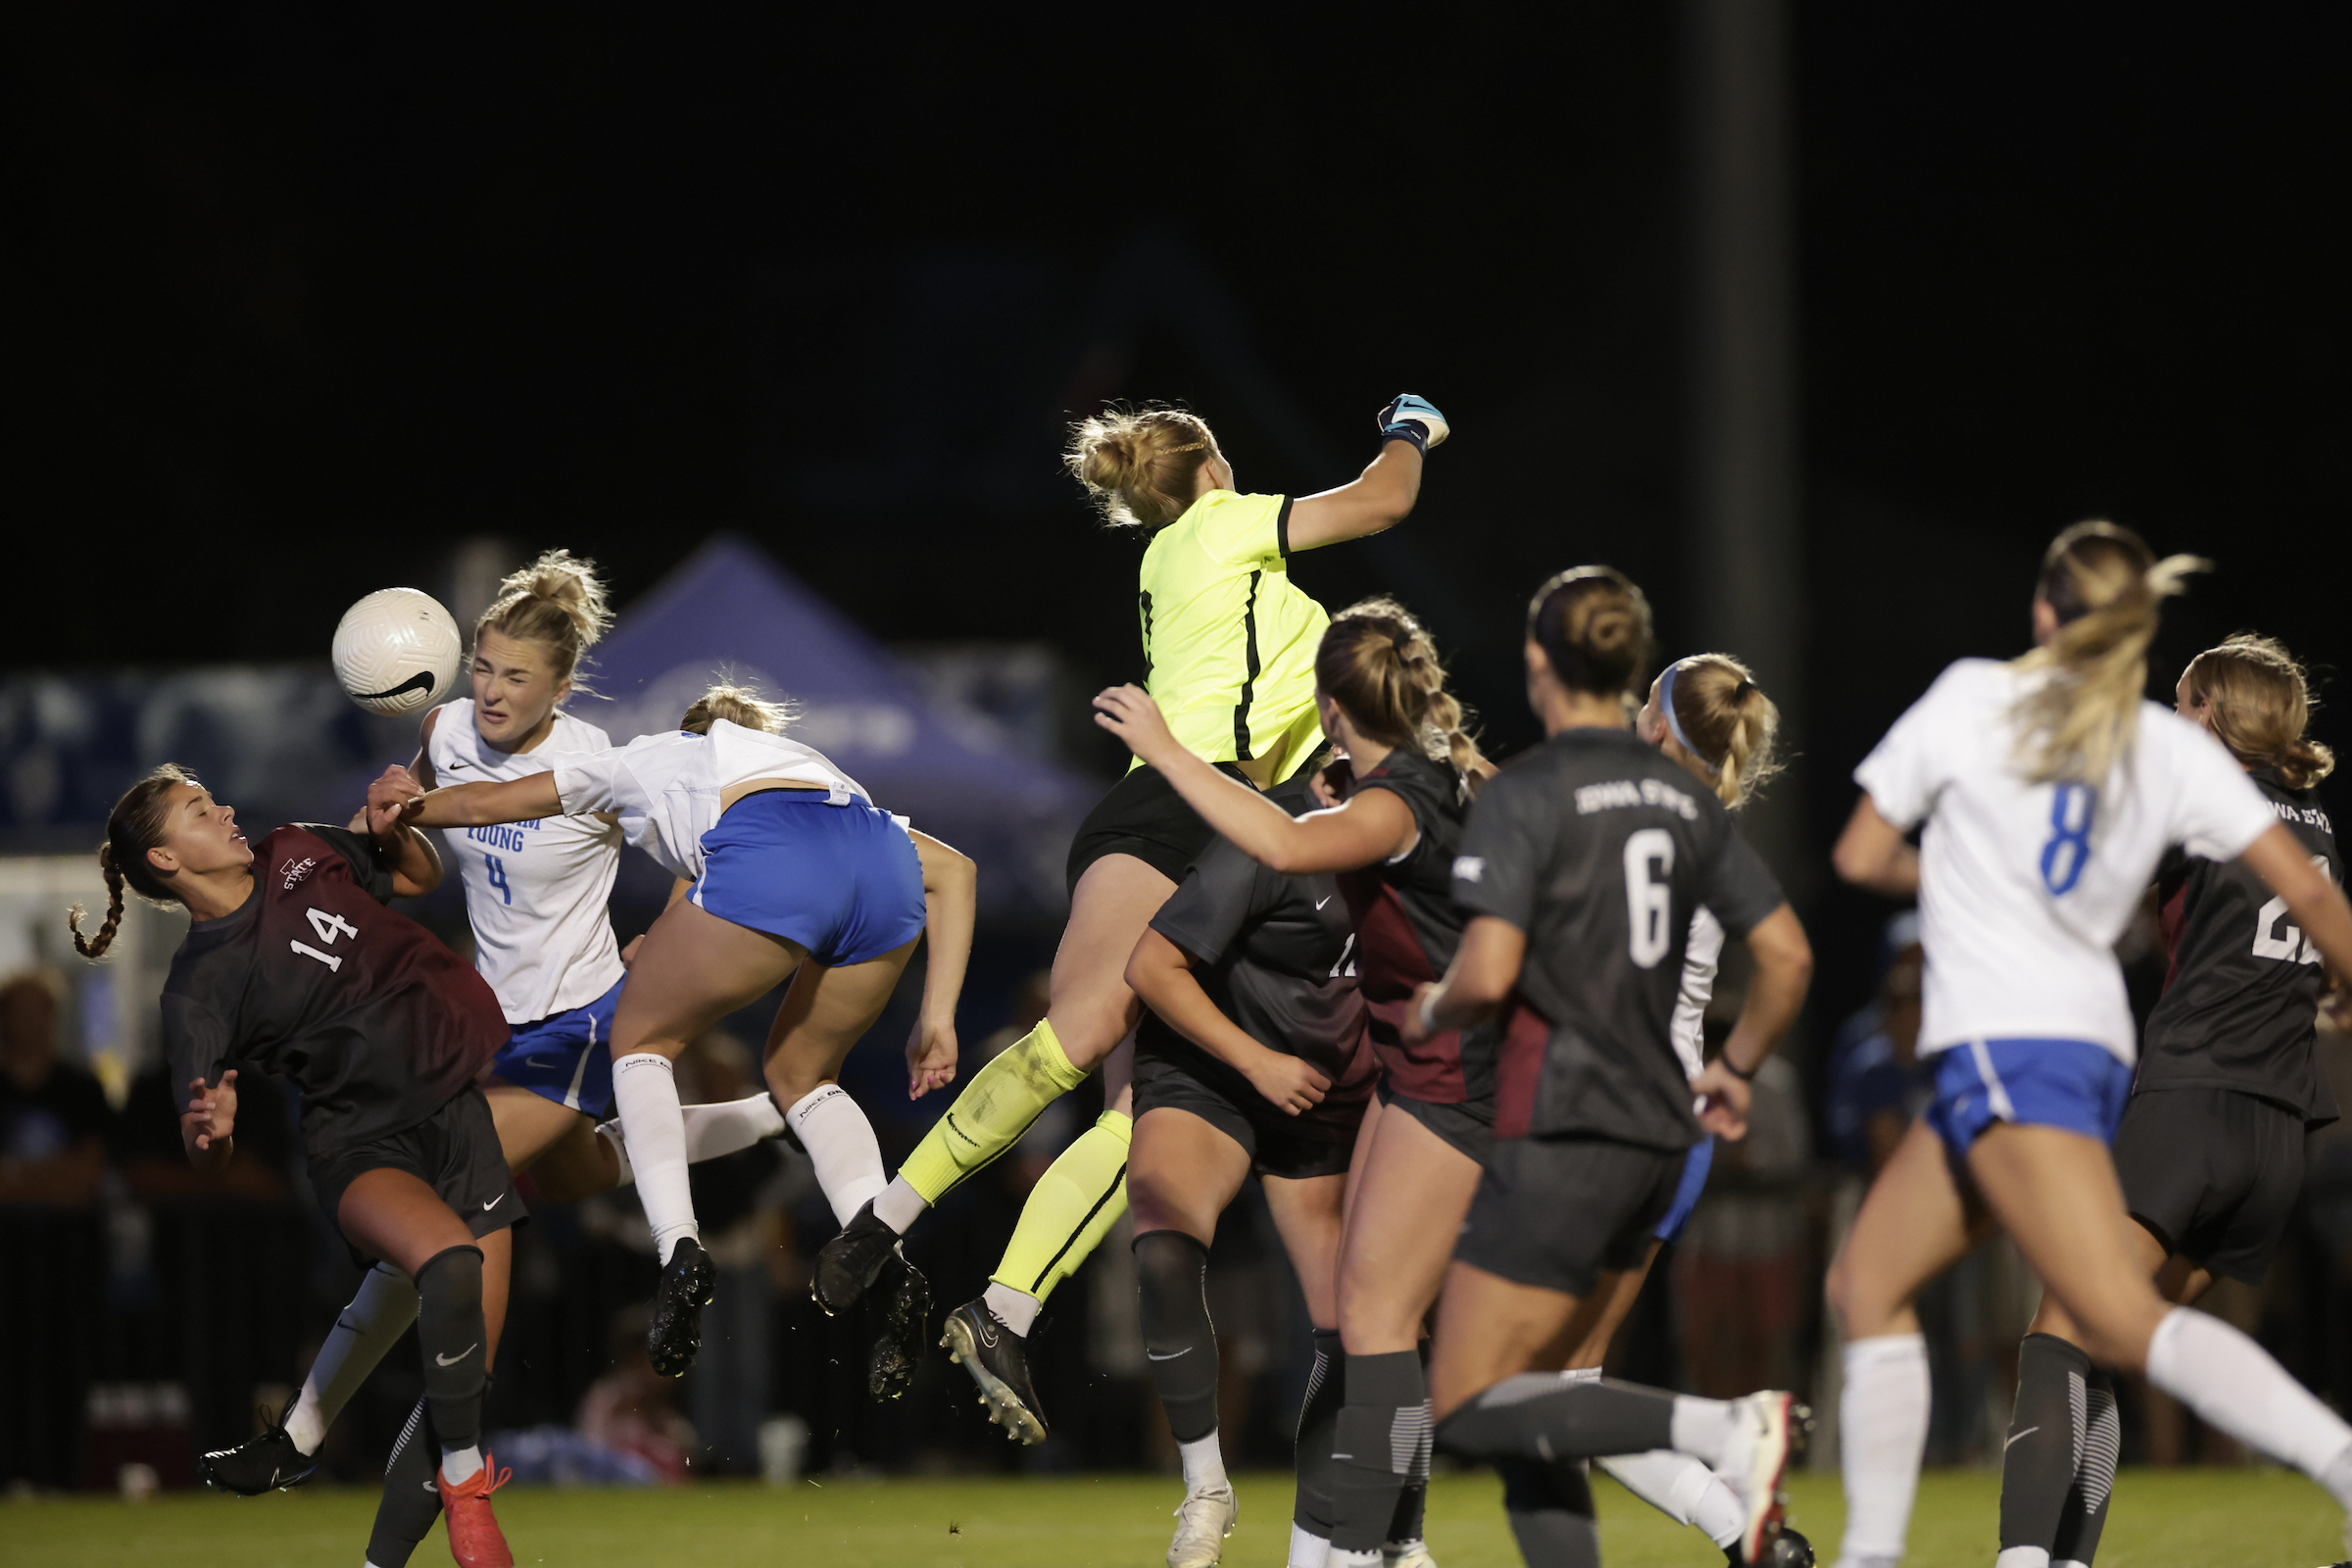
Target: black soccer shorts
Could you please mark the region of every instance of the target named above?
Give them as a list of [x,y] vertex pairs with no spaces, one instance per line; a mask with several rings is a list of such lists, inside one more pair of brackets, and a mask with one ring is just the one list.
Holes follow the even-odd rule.
[[1239,1072],[1211,1058],[1196,1060],[1139,1043],[1134,1069],[1135,1112],[1138,1120],[1154,1108],[1185,1110],[1206,1121],[1250,1153],[1254,1171],[1261,1176],[1297,1180],[1344,1174],[1349,1169],[1356,1133],[1366,1108],[1366,1098],[1344,1102],[1328,1100],[1297,1116],[1288,1115],[1256,1092]]
[[[312,1182],[323,1214],[341,1236],[339,1206],[346,1191],[360,1176],[381,1167],[406,1171],[431,1186],[477,1239],[528,1218],[504,1155],[486,1099],[479,1088],[470,1085],[424,1121],[406,1130],[311,1162]],[[376,1261],[344,1238],[356,1265],[367,1268]]]
[[1688,1150],[1666,1151],[1592,1138],[1530,1136],[1494,1139],[1455,1252],[1456,1259],[1502,1278],[1581,1298],[1591,1295],[1603,1272],[1635,1268],[1646,1260],[1656,1228],[1672,1206],[1688,1158]]
[[2307,1131],[2300,1113],[2253,1095],[2214,1087],[2147,1090],[2131,1098],[2112,1150],[2129,1211],[2168,1247],[2217,1274],[2259,1285],[2289,1223],[2303,1184]]

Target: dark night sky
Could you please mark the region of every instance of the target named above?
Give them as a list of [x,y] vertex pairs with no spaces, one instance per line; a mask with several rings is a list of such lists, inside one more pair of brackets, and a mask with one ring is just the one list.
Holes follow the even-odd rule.
[[[565,544],[606,561],[625,601],[716,527],[748,532],[886,638],[1050,638],[1092,679],[1130,672],[1133,546],[1096,534],[1054,460],[1060,423],[1101,397],[1186,399],[1213,419],[1252,489],[1320,489],[1369,456],[1371,411],[1406,385],[1438,399],[1457,423],[1409,530],[1437,585],[1388,583],[1368,551],[1308,560],[1300,579],[1332,602],[1383,585],[1438,596],[1463,623],[1438,627],[1500,743],[1526,736],[1510,662],[1525,592],[1558,564],[1608,558],[1652,587],[1672,644],[1692,563],[1682,555],[1680,246],[1672,7],[1639,3],[1425,9],[894,13],[736,21],[611,8],[376,30],[347,11],[234,12],[43,1],[0,22],[13,219],[0,238],[13,585],[0,664],[318,657],[344,603],[386,581],[427,579],[460,536]],[[2336,543],[2346,522],[2346,18],[2340,7],[2244,8],[2171,26],[2145,9],[1793,5],[1812,762],[1808,816],[1824,837],[1845,810],[1850,762],[1950,657],[2017,650],[2035,555],[2057,525],[2104,513],[2224,567],[2167,626],[2159,680],[2215,634],[2253,624],[2338,662]],[[1339,471],[1299,471],[1137,258],[1184,270],[1343,460]],[[1838,898],[1823,916],[1851,927],[1866,907]]]

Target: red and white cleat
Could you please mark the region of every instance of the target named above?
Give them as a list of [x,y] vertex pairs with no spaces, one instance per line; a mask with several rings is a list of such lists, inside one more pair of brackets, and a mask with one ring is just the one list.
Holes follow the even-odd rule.
[[1734,1401],[1734,1439],[1717,1474],[1741,1501],[1747,1517],[1738,1546],[1740,1561],[1751,1565],[1771,1562],[1769,1553],[1785,1525],[1787,1503],[1781,1487],[1791,1459],[1801,1452],[1811,1424],[1811,1411],[1788,1393],[1763,1392]]
[[485,1451],[481,1468],[465,1483],[452,1486],[437,1470],[435,1479],[442,1498],[452,1555],[461,1568],[514,1568],[514,1561],[491,1506],[489,1495],[511,1480],[512,1470],[497,1473],[494,1456]]

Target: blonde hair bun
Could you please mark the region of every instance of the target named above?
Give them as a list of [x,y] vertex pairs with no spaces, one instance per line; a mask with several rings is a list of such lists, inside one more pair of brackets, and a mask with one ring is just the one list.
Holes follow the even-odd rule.
[[1218,452],[1212,433],[1197,416],[1178,409],[1152,408],[1138,412],[1112,411],[1075,423],[1062,459],[1066,467],[1086,488],[1109,525],[1154,531],[1176,520],[1193,504],[1200,468]]
[[487,629],[507,637],[539,644],[549,652],[557,680],[574,680],[575,690],[586,692],[576,678],[581,658],[610,629],[612,619],[606,589],[593,563],[561,548],[544,551],[533,563],[502,579],[499,596],[477,620],[476,635]]
[[715,721],[724,720],[747,729],[781,735],[798,715],[797,706],[787,701],[768,700],[754,687],[727,678],[713,683],[687,710],[680,723],[680,730],[707,735]]

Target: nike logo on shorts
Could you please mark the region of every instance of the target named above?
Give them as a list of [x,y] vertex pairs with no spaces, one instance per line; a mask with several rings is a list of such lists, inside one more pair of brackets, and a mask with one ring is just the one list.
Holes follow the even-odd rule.
[[470,1345],[464,1350],[453,1356],[447,1356],[436,1354],[435,1359],[438,1365],[445,1368],[454,1365],[463,1360],[478,1347],[478,1341],[474,1345]]
[[1315,904],[1314,908],[1319,911],[1323,907],[1329,903],[1332,896],[1328,895]]
[[495,1198],[482,1203],[482,1209],[486,1212],[495,1207],[499,1202],[503,1201],[504,1193]]

